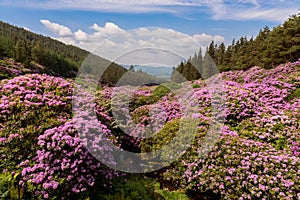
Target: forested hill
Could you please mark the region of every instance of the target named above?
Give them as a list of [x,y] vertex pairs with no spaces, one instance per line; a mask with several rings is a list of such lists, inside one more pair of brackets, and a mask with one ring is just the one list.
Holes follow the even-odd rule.
[[23,63],[27,67],[31,67],[32,62],[37,63],[46,67],[48,71],[52,71],[57,74],[63,76],[68,77],[72,77],[75,73],[79,67],[81,63],[88,54],[88,52],[77,47],[65,44],[56,40],[37,34],[33,33],[22,28],[17,27],[0,21],[0,57],[7,57],[12,58],[19,62]]
[[[226,47],[224,43],[217,45],[212,41],[206,51],[214,61],[220,71],[239,70],[245,70],[255,66],[259,66],[265,68],[273,68],[281,63],[297,61],[300,56],[300,14],[292,16],[281,25],[278,26],[271,30],[267,26],[259,31],[258,35],[254,39],[252,36],[249,40],[247,37],[241,37],[238,41],[233,40],[231,45]],[[183,74],[188,80],[194,80],[200,78],[200,74],[195,70],[193,66],[196,66],[202,73],[205,68],[205,64],[209,63],[207,54],[202,57],[201,51],[179,65],[176,70]],[[173,74],[172,80],[176,80],[176,78]]]
[[[74,46],[65,44],[49,37],[33,33],[24,29],[0,21],[0,55],[2,66],[13,66],[16,70],[16,64],[11,60],[9,61],[5,58],[13,58],[14,60],[23,64],[23,68],[30,72],[46,73],[47,74],[64,77],[75,77],[78,70],[82,62],[87,56],[89,52]],[[97,57],[99,63],[105,63],[102,65],[111,65],[105,74],[102,80],[108,84],[114,84],[127,70],[122,67],[103,58]]]

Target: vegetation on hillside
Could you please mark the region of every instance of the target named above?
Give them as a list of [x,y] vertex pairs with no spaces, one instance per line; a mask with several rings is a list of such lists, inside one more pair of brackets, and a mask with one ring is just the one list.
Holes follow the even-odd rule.
[[[87,59],[92,59],[96,64],[97,73],[101,72],[101,76],[98,81],[102,84],[115,85],[118,81],[128,70],[121,66],[115,63],[90,53],[77,47],[71,45],[67,45],[54,39],[30,32],[26,30],[0,21],[0,79],[12,77],[18,75],[29,73],[37,73],[41,74],[44,73],[50,75],[70,78],[74,78],[82,63]],[[150,83],[150,82],[161,83],[164,81],[140,71],[133,74],[129,72],[131,75],[129,80],[124,81],[124,83],[136,85],[141,82]]]
[[[132,87],[122,86],[116,88],[106,87],[98,89],[93,100],[87,102],[76,99],[75,103],[82,106],[82,110],[73,118],[71,104],[74,81],[46,75],[28,74],[0,81],[0,149],[2,156],[0,163],[1,176],[0,187],[0,196],[5,199],[20,197],[24,199],[59,199],[63,198],[90,199],[152,199],[187,199],[186,194],[194,198],[219,199],[257,198],[273,199],[279,197],[283,199],[296,199],[300,197],[299,178],[300,154],[299,117],[300,61],[281,65],[271,70],[255,67],[248,70],[231,71],[222,73],[225,105],[224,112],[218,112],[225,120],[219,136],[215,138],[215,145],[204,158],[200,156],[203,151],[203,143],[210,127],[210,122],[213,111],[210,91],[203,80],[163,86],[144,86],[133,92]],[[184,140],[192,127],[186,126],[187,131],[179,131],[184,115],[184,110],[192,110],[196,113],[192,116],[197,120],[197,129],[191,146],[171,165],[153,173],[142,174],[135,177],[108,168],[93,157],[89,152],[105,152],[107,162],[115,163],[110,147],[99,145],[106,140],[129,151],[137,152],[151,152],[159,149],[168,144],[177,135]],[[112,96],[115,91],[120,91],[123,95],[133,94],[129,104],[134,109],[129,109],[130,118],[125,125],[131,136],[123,131],[123,124],[116,121],[116,115],[112,113]],[[189,93],[198,104],[196,112],[191,102],[182,108],[180,98],[189,99]],[[158,130],[152,138],[136,137],[147,132],[150,125],[155,125],[153,130]],[[182,143],[178,144],[160,155],[164,161]],[[95,105],[96,119],[83,109],[90,105]],[[191,88],[191,92],[175,94],[180,89]],[[98,129],[107,136],[92,134]],[[120,115],[127,110],[121,107],[117,111]],[[82,139],[87,133],[88,141]],[[86,131],[79,134],[81,128]],[[156,125],[163,125],[159,129]]]
[[[251,37],[250,39],[244,36],[237,41],[233,40],[231,45],[227,46],[223,43],[215,44],[213,40],[207,48],[204,57],[202,54],[201,50],[192,57],[191,57],[185,62],[180,63],[180,65],[175,69],[184,76],[188,80],[195,80],[209,75],[210,74],[204,70],[210,71],[211,66],[217,66],[217,69],[221,72],[232,70],[246,70],[254,66],[258,66],[269,69],[273,68],[282,63],[297,61],[300,56],[300,15],[298,14],[290,17],[287,21],[271,30],[267,26],[261,30],[255,38]],[[172,81],[180,81],[180,78],[173,72]]]
[[[251,41],[245,41],[238,49],[234,57],[220,61],[218,52],[210,57],[208,51],[215,52],[221,46],[210,45],[205,56],[201,56],[201,51],[185,63],[181,63],[177,70],[184,75],[185,79],[174,72],[173,77],[175,82],[159,85],[151,84],[136,88],[128,85],[139,85],[145,81],[159,81],[142,72],[127,71],[115,64],[106,71],[96,71],[95,64],[105,65],[108,61],[93,55],[84,70],[92,75],[103,74],[101,83],[107,85],[97,88],[93,96],[90,89],[79,84],[85,80],[54,76],[69,76],[69,70],[76,69],[76,57],[61,55],[70,67],[60,70],[56,67],[46,66],[41,65],[28,54],[20,60],[16,56],[22,45],[11,42],[13,37],[7,35],[1,39],[0,80],[0,199],[68,199],[91,200],[95,199],[118,200],[158,199],[165,200],[192,199],[300,199],[300,60],[297,36],[290,38],[291,44],[282,39],[284,50],[280,46],[266,46],[256,58],[251,48],[244,52],[249,58],[248,62],[257,59],[263,67],[239,67],[244,46]],[[158,160],[164,162],[170,161],[172,155],[179,155],[178,159],[161,169],[152,172],[137,174],[124,173],[108,167],[114,166],[118,160],[109,143],[135,153],[148,153],[171,145],[158,155]],[[224,68],[219,76],[213,76],[214,70],[205,66],[210,66],[214,62],[227,63],[233,62],[232,67]],[[30,37],[39,37],[24,30],[3,23],[11,32],[15,30],[27,38],[29,46],[36,43]],[[282,25],[291,29],[286,34],[299,27],[299,18],[295,16]],[[222,87],[208,87],[206,78],[214,82],[218,77],[222,77]],[[272,60],[268,60],[264,52],[278,52],[277,47],[281,49],[279,55]],[[281,26],[265,34],[264,41],[268,41],[272,31],[281,31]],[[223,49],[225,53],[241,44],[241,40],[233,45]],[[223,120],[222,124],[212,124],[213,116]],[[153,169],[159,162],[149,162],[146,169]],[[93,156],[103,155],[107,166]],[[297,60],[272,67],[281,60]],[[189,145],[182,144],[192,135],[194,138]],[[51,53],[54,44],[49,44],[46,57]],[[82,96],[74,96],[74,87],[78,91],[82,91]],[[127,73],[122,82],[116,85],[120,77]],[[222,96],[212,97],[217,91],[221,91]],[[180,147],[187,147],[184,151],[177,152]],[[259,36],[251,43],[255,43],[263,36]],[[70,48],[60,43],[56,43],[63,48]],[[79,108],[76,114],[72,111],[74,107]],[[130,165],[132,159],[123,160]],[[193,68],[194,62],[200,73]],[[142,137],[151,132],[151,137]],[[92,115],[87,108],[93,108]],[[196,122],[195,128],[189,125]],[[211,134],[210,129],[218,131]],[[76,51],[82,51],[71,46]]]

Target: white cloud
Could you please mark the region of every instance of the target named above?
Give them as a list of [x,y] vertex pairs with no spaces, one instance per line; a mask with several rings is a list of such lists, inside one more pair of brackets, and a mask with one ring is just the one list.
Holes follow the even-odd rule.
[[213,40],[217,43],[223,42],[224,38],[220,35],[196,34],[191,36],[187,34],[176,31],[172,29],[156,28],[140,28],[128,31],[121,28],[117,25],[111,22],[107,22],[103,27],[95,23],[91,28],[95,32],[89,34],[80,29],[75,32],[63,37],[61,36],[60,32],[57,32],[57,39],[65,43],[81,47],[98,55],[121,64],[133,64],[146,65],[150,63],[156,63],[163,66],[175,66],[183,59],[185,59],[192,55],[199,50],[200,47],[204,48],[206,46]]
[[198,42],[202,44],[207,44],[211,42],[213,40],[217,43],[224,42],[224,38],[222,36],[218,35],[216,35],[214,36],[203,33],[201,34],[197,34],[193,35],[193,39]]
[[43,19],[39,21],[48,29],[52,32],[62,37],[68,36],[72,35],[72,33],[71,29],[62,25],[55,23],[52,22],[48,20]]
[[0,2],[0,5],[17,5],[26,7],[30,7],[48,9],[71,9],[90,10],[105,11],[138,13],[158,11],[161,12],[174,12],[175,9],[169,7],[178,6],[202,6],[207,5],[207,0],[187,0],[189,1],[183,0],[42,0],[44,1],[36,0],[28,0],[24,1],[20,0],[11,0],[9,1],[7,0],[3,2]]
[[84,32],[80,29],[78,30],[74,33],[74,35],[76,40],[82,41],[86,41],[88,38],[88,34]]
[[297,8],[275,8],[273,9],[249,9],[245,10],[242,12],[231,12],[233,13],[229,16],[228,17],[232,19],[245,20],[255,19],[256,20],[262,20],[275,21],[280,23],[286,20],[290,15],[295,14],[299,11],[298,10]]
[[101,27],[99,26],[95,23],[91,28],[95,30],[96,31],[102,35],[100,36],[110,36],[112,34],[117,34],[126,32],[119,27],[113,23],[111,22],[106,22],[104,27]]
[[300,4],[295,1],[290,1],[288,2],[284,0],[268,0],[270,1],[262,0],[216,0],[215,3],[209,4],[209,6],[213,12],[213,19],[218,20],[242,20],[240,21],[247,20],[264,20],[282,23],[285,20],[291,15],[299,12],[299,8]]
[[62,42],[69,45],[75,45],[76,47],[77,44],[75,40],[70,37],[61,37],[59,38],[55,38],[53,39],[57,39]]
[[27,27],[21,27],[25,30],[33,32],[32,31],[32,30]]
[[7,5],[14,6],[16,5],[25,7],[47,9],[66,9],[87,10],[111,12],[124,13],[134,13],[157,12],[163,12],[172,13],[176,15],[185,18],[184,13],[196,12],[203,12],[204,9],[196,9],[199,8],[208,8],[207,13],[211,15],[214,20],[267,20],[277,22],[281,22],[286,19],[291,15],[299,12],[300,3],[299,0],[219,0],[42,0],[44,1],[36,0],[5,0],[0,2],[0,5]]

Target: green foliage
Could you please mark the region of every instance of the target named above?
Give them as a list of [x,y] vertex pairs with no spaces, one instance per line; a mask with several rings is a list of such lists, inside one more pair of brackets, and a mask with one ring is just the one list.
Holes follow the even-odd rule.
[[12,77],[9,73],[5,70],[0,69],[0,80],[3,79],[8,79]]
[[131,115],[132,118],[135,123],[144,123],[146,126],[149,122],[148,121],[144,122],[146,121],[142,121],[144,117],[150,117],[149,114],[149,108],[146,106],[143,106],[139,107],[132,112]]
[[9,189],[11,181],[11,175],[7,173],[4,173],[0,174],[0,198],[3,199],[8,199],[9,197]]
[[287,146],[287,139],[284,137],[280,137],[279,139],[275,140],[275,144],[273,146],[278,150],[282,150],[286,148]]
[[145,139],[142,143],[141,146],[142,152],[150,152],[159,149],[165,145],[169,142],[170,142],[172,138],[176,135],[180,127],[180,121],[181,120],[177,119],[166,123],[164,127],[156,134],[153,137]]
[[165,190],[155,190],[166,200],[189,200],[189,199],[184,193],[176,191],[170,191],[172,192]]
[[292,91],[292,93],[285,99],[288,101],[290,101],[296,98],[299,98],[300,96],[300,88],[296,88],[296,89]]
[[[279,64],[284,63],[288,61],[292,62],[297,61],[300,57],[300,16],[298,13],[297,15],[293,15],[282,24],[276,27],[272,30],[267,26],[260,30],[256,38],[251,37],[250,39],[243,37],[236,41],[234,38],[232,44],[226,47],[223,43],[216,45],[213,40],[208,47],[206,52],[209,56],[209,57],[205,55],[203,59],[200,59],[201,55],[201,51],[192,58],[190,58],[187,62],[179,64],[176,70],[178,72],[188,80],[195,80],[200,78],[200,75],[195,75],[195,71],[191,67],[191,62],[193,66],[199,67],[202,78],[210,77],[211,72],[208,71],[212,69],[208,66],[216,65],[219,71],[222,72],[232,70],[246,70],[254,66],[259,66],[268,69],[273,68]],[[173,72],[172,79],[173,81],[180,82],[180,75]],[[213,65],[212,63],[208,60],[213,60]]]
[[138,108],[139,107],[146,105],[148,105],[156,103],[160,98],[157,96],[152,95],[150,96],[134,96],[132,100],[130,101],[129,105],[129,109],[131,112]]
[[11,65],[8,61],[7,63],[7,60],[0,60],[0,66],[9,67],[11,67]]
[[9,172],[5,172],[7,173],[1,173],[0,176],[0,199],[20,200],[23,199],[24,195],[22,190],[18,184],[18,179],[19,173],[12,174]]
[[108,191],[103,192],[105,193],[98,192],[98,194],[91,197],[91,200],[94,199],[115,200],[162,200],[164,199],[160,194],[156,192],[156,188],[159,183],[154,180],[155,179],[145,177],[142,175],[129,175],[127,176],[125,181],[123,178],[119,180],[119,179],[115,180],[114,185],[113,183],[113,188]]
[[200,85],[196,84],[193,84],[192,87],[193,89],[198,88],[200,88]]
[[156,88],[154,90],[152,94],[157,97],[160,98],[164,96],[165,96],[171,92],[173,92],[182,87],[183,86],[174,82],[167,82],[169,83],[164,83],[159,86]]
[[153,92],[153,95],[159,98],[160,98],[166,95],[170,92],[171,92],[171,90],[165,86],[163,85],[158,86]]
[[125,181],[123,178],[114,180],[113,188],[107,191],[97,193],[89,197],[90,200],[96,199],[111,200],[169,200],[188,200],[188,198],[183,192],[179,191],[169,191],[162,188],[160,184],[157,180],[153,178],[147,177],[141,174],[142,175],[128,175]]

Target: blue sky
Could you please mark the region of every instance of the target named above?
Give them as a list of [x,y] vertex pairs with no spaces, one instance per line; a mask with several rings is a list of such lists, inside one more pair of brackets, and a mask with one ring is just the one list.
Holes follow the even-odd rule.
[[[201,47],[204,48],[212,40],[229,44],[233,38],[237,39],[241,36],[256,36],[259,30],[267,25],[271,28],[280,24],[291,15],[299,12],[300,2],[296,0],[201,0],[79,0],[0,0],[0,20],[19,26],[27,28],[34,32],[52,37],[68,44],[72,44],[96,53],[111,60],[119,60],[125,64],[129,64],[132,60],[123,57],[131,57],[128,52],[138,49],[150,47],[172,51],[180,57],[186,57]],[[112,39],[111,35],[119,35]],[[166,61],[165,65],[173,65]]]

